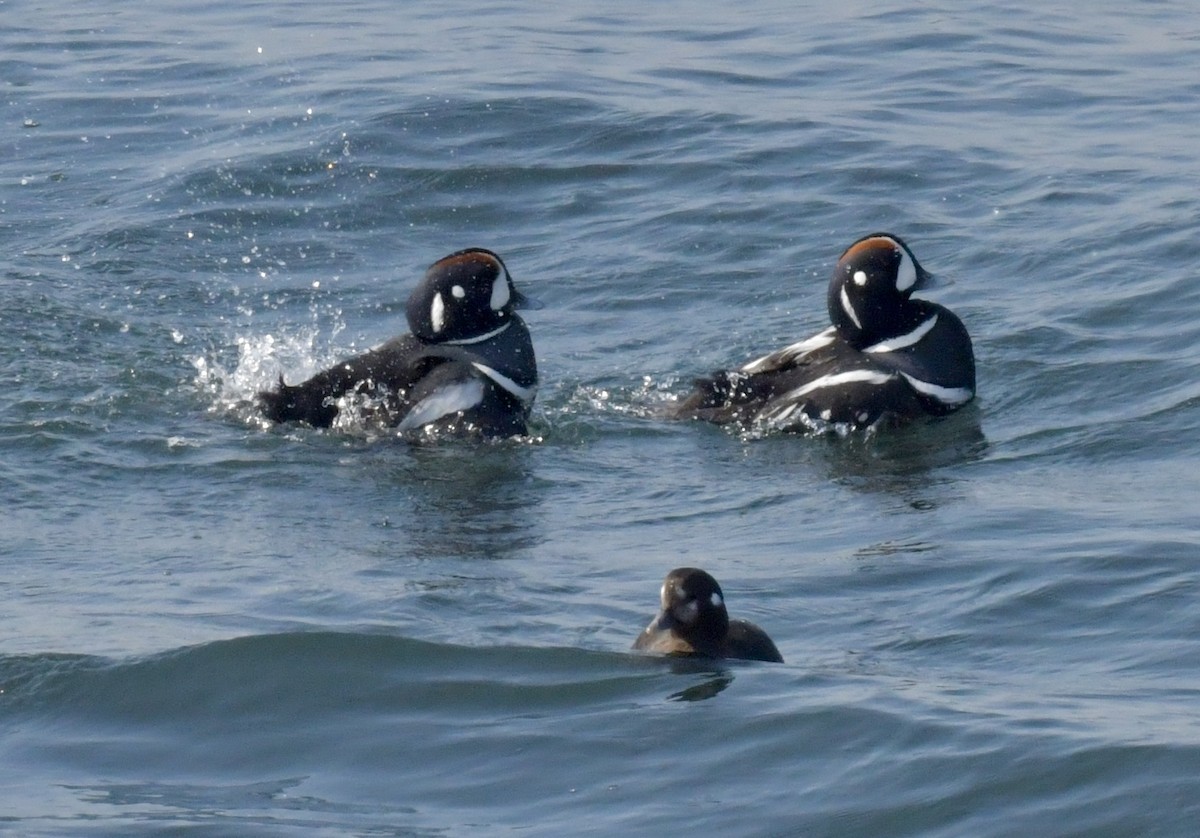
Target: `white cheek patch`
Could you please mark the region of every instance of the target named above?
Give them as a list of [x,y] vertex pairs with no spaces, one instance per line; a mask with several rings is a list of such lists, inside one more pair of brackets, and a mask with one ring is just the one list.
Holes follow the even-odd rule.
[[859,286],[864,286],[867,281],[867,276],[865,272],[861,270],[854,272],[853,279],[854,283]]
[[897,269],[896,285],[897,291],[904,292],[912,288],[917,283],[917,270],[914,262],[907,252],[900,248],[901,262]]
[[442,331],[445,324],[444,320],[445,312],[444,301],[439,291],[434,296],[431,306],[430,313],[431,323],[434,333],[438,333]]
[[454,285],[451,290],[452,296],[457,299],[463,299],[465,296],[465,291],[462,286],[458,285]]
[[692,623],[696,620],[698,613],[698,604],[694,601],[690,601],[680,609],[680,621],[687,623]]
[[510,296],[508,285],[508,279],[505,271],[501,270],[497,276],[493,283],[490,301],[490,305],[493,310],[498,311],[502,310],[509,302]]
[[847,294],[844,285],[840,292],[840,302],[843,309],[857,328],[861,329],[862,326]]
[[718,593],[714,592],[711,596],[710,601],[712,606],[718,608],[723,605],[723,601],[722,596]]

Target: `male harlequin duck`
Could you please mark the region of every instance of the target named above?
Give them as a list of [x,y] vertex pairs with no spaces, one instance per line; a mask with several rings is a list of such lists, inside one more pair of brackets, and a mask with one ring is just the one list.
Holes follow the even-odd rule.
[[487,249],[473,248],[455,252],[433,264],[407,300],[406,315],[411,333],[399,336],[364,354],[343,361],[298,385],[286,385],[281,375],[278,389],[258,393],[263,415],[275,422],[299,420],[317,427],[329,427],[338,413],[337,398],[352,393],[373,396],[382,401],[382,420],[402,432],[429,429],[486,437],[504,437],[526,434],[526,423],[538,384],[537,368],[529,330],[514,309],[536,306],[516,289],[501,258]]
[[694,656],[784,662],[773,642],[762,629],[746,621],[729,619],[722,591],[716,580],[704,570],[686,567],[672,570],[665,578],[661,591],[661,610],[633,644],[635,650],[682,656]]
[[783,430],[852,429],[919,417],[945,415],[967,404],[975,395],[975,362],[970,338],[960,319],[945,307],[910,296],[931,278],[899,236],[878,232],[858,240],[840,256],[828,288],[827,304],[832,326],[814,336],[743,365],[696,381],[694,390],[673,412],[674,417],[701,419],[719,424],[734,422]]

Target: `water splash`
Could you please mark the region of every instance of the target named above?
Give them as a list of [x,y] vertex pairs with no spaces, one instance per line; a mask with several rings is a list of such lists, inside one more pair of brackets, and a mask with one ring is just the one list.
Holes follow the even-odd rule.
[[318,329],[310,328],[283,335],[239,335],[236,339],[236,357],[231,366],[224,365],[219,358],[202,355],[192,359],[196,374],[194,381],[196,388],[208,397],[210,412],[232,415],[246,422],[266,428],[271,424],[258,414],[256,400],[258,392],[275,387],[281,375],[293,381],[307,379],[330,361],[318,348]]

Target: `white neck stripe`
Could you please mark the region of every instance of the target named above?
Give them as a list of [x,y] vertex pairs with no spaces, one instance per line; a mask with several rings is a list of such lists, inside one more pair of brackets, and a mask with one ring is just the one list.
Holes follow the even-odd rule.
[[861,330],[862,326],[854,309],[844,286],[840,290],[840,300],[842,307],[856,327]]
[[922,323],[910,333],[879,342],[862,351],[870,353],[884,353],[902,349],[917,343],[927,334],[931,331],[936,324],[939,316],[935,314]]
[[511,321],[494,330],[475,337],[453,340],[442,341],[441,343],[449,345],[466,345],[473,344],[485,341],[500,334],[512,325]]
[[502,388],[525,404],[532,404],[537,391],[536,384],[529,387],[524,387],[518,384],[510,378],[500,373],[487,365],[477,362],[472,362],[472,366],[478,370]]

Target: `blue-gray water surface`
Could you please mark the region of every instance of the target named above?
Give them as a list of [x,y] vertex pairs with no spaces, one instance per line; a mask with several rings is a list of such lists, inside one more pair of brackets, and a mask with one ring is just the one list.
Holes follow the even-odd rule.
[[[194,2],[53,4],[0,0],[0,834],[23,835],[727,834],[832,836],[1193,835],[1200,820],[1200,523],[1200,287],[1195,280],[1200,199],[1200,14],[1184,3],[760,3],[472,4]],[[956,310],[975,337],[980,398],[960,415],[891,432],[818,437],[748,434],[661,418],[694,378],[822,330],[829,270],[851,240],[879,229],[901,234],[940,282],[927,296]],[[528,316],[543,374],[530,440],[419,445],[353,428],[267,427],[255,414],[253,394],[283,374],[290,382],[405,330],[403,301],[429,262],[467,245],[501,252],[520,287],[546,304]],[[662,575],[676,565],[702,565],[722,581],[731,611],[769,630],[786,664],[672,662],[628,652],[654,611]]]

